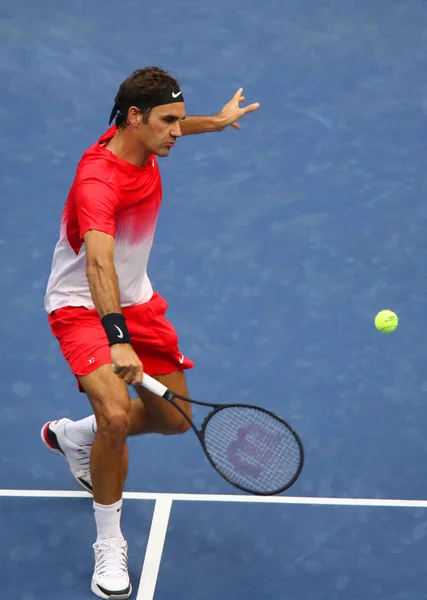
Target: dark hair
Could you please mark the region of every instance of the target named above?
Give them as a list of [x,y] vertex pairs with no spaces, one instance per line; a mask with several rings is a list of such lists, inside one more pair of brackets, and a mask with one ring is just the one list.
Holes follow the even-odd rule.
[[[115,98],[115,104],[119,111],[119,113],[116,118],[116,123],[119,128],[125,128],[127,123],[128,111],[131,106],[137,106],[142,103],[151,95],[157,92],[161,92],[168,89],[178,87],[178,82],[171,75],[161,68],[157,66],[151,66],[134,71],[127,79],[122,82]],[[144,108],[140,110],[146,124],[153,108]]]

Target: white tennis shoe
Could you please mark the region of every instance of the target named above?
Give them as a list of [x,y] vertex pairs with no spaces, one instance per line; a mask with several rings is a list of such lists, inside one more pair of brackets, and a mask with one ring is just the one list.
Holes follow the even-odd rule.
[[95,566],[91,584],[91,589],[93,593],[101,598],[108,600],[125,600],[129,598],[132,592],[132,588],[128,572],[127,550],[128,550],[127,542],[121,538],[106,538],[94,544]]
[[47,422],[43,427],[41,431],[41,439],[48,449],[64,458],[67,462],[74,478],[81,487],[90,493],[93,493],[90,469],[90,456],[91,446],[78,446],[69,441],[65,434],[65,425],[72,421],[66,417],[61,419]]

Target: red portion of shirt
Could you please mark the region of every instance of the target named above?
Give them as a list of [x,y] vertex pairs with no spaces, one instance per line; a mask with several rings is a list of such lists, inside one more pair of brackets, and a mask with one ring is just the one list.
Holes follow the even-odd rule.
[[117,129],[114,125],[93,145],[84,153],[78,165],[76,175],[64,208],[63,223],[66,228],[66,237],[74,252],[78,254],[83,243],[83,235],[90,230],[98,230],[132,245],[151,234],[155,225],[161,201],[162,191],[160,174],[155,156],[151,156],[144,167],[137,167],[117,157],[103,146],[113,137]]

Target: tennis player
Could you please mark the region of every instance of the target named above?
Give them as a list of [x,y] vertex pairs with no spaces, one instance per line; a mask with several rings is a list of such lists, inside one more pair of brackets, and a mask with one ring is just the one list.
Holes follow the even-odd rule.
[[[126,437],[145,433],[182,434],[189,428],[187,422],[170,404],[151,394],[140,385],[144,371],[180,394],[188,395],[184,372],[194,364],[180,349],[176,330],[166,317],[167,303],[152,287],[146,271],[162,196],[162,189],[157,157],[167,157],[181,136],[223,130],[228,126],[239,128],[238,119],[259,108],[259,103],[243,106],[243,89],[239,90],[216,116],[186,117],[183,93],[177,81],[168,73],[157,67],[148,67],[136,71],[120,85],[110,117],[110,128],[82,156],[63,211],[59,240],[55,248],[45,302],[51,329],[77,381],[80,391],[86,392],[94,414],[79,421],[63,418],[45,423],[40,434],[49,449],[65,458],[74,477],[83,488],[92,493],[97,535],[94,545],[95,565],[91,586],[93,593],[102,598],[128,599],[132,590],[127,565],[127,545],[120,527],[123,489],[128,467]],[[127,384],[135,388],[137,399],[130,399]],[[190,414],[190,406],[182,401],[182,409]]]

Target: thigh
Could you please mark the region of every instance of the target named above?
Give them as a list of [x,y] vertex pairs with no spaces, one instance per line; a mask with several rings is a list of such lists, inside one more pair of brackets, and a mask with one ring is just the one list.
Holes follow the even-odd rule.
[[130,414],[130,400],[126,384],[113,372],[111,364],[106,364],[86,375],[78,377],[79,382],[90,401],[97,421],[98,429],[104,421],[111,422],[118,416],[126,414]]

